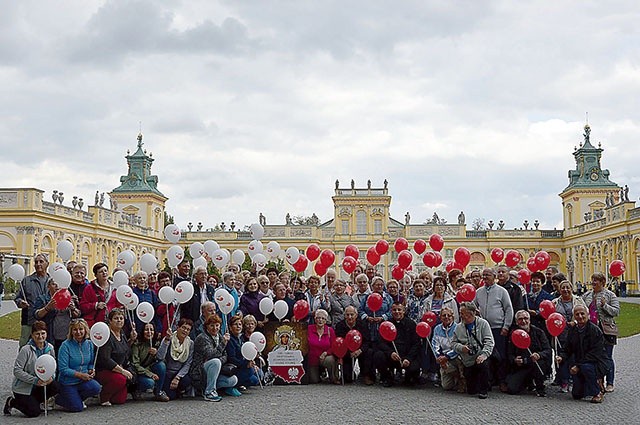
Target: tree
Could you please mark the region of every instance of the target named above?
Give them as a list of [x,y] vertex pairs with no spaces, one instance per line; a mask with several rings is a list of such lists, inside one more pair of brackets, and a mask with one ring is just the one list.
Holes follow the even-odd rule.
[[486,230],[485,219],[483,218],[474,218],[472,226],[473,230],[478,231]]
[[164,227],[165,227],[170,224],[174,224],[174,217],[170,215],[165,211],[164,214]]

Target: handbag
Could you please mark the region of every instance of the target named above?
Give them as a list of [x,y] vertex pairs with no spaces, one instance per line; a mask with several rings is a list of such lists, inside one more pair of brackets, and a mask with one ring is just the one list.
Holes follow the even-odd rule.
[[225,363],[221,368],[220,373],[221,375],[228,376],[234,376],[237,370],[237,365],[236,365],[232,363]]
[[600,321],[601,328],[603,332],[605,335],[609,335],[618,336],[619,332],[618,328],[615,322],[615,321],[608,322],[602,321]]

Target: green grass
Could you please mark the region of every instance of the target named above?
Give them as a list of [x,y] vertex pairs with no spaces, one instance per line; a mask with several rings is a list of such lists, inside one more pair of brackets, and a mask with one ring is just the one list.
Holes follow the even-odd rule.
[[616,322],[618,325],[620,337],[626,337],[640,333],[640,304],[637,304],[621,302],[620,304],[621,308],[620,315],[616,318]]
[[20,340],[21,328],[20,322],[21,316],[21,311],[17,311],[1,317],[0,318],[0,338],[16,340]]

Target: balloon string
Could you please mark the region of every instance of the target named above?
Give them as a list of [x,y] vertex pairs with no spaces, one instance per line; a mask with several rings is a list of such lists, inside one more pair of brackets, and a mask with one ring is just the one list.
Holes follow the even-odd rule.
[[351,358],[352,366],[352,380],[354,381],[356,380],[355,371],[355,358],[353,357]]
[[47,388],[46,384],[43,389],[44,391],[44,404],[45,420],[46,422],[48,415],[48,404],[46,386]]
[[[544,377],[544,375],[545,375],[537,361],[534,361],[534,362],[536,365],[542,376]],[[527,350],[530,356],[532,356],[533,353],[531,352],[530,348],[527,348]]]
[[400,357],[399,353],[395,344],[395,341],[391,341],[395,351],[398,356]]
[[97,360],[99,349],[101,347],[97,346],[96,349],[95,357],[94,359],[93,366],[93,370],[95,371]]

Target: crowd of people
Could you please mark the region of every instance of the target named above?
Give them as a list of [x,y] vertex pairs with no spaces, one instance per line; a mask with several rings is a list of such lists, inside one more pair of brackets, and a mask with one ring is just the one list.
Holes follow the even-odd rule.
[[[41,414],[41,406],[54,397],[56,408],[76,413],[88,408],[84,401],[95,396],[102,407],[125,403],[128,399],[166,402],[183,397],[199,397],[215,403],[226,397],[239,397],[262,382],[270,371],[261,359],[247,360],[241,350],[242,344],[271,321],[297,321],[307,325],[307,351],[304,365],[309,383],[349,384],[358,381],[365,385],[429,385],[486,399],[494,386],[500,391],[511,394],[531,393],[544,398],[551,385],[575,398],[602,403],[605,393],[614,391],[615,367],[612,356],[618,333],[615,319],[621,309],[615,294],[606,288],[606,277],[598,272],[591,276],[592,288],[578,297],[571,282],[554,267],[532,274],[530,283],[518,282],[518,273],[505,266],[473,270],[465,276],[460,270],[427,272],[385,281],[372,266],[357,267],[350,280],[341,279],[333,268],[324,275],[304,277],[271,267],[256,273],[230,263],[220,279],[198,266],[191,273],[191,264],[184,260],[171,272],[134,272],[128,282],[140,301],[149,302],[155,309],[154,319],[147,324],[128,314],[119,302],[108,266],[100,262],[92,267],[94,280],[88,281],[86,266],[72,262],[66,265],[72,277],[70,304],[58,310],[54,295],[59,287],[47,270],[50,262],[45,254],[35,256],[35,272],[23,279],[14,303],[21,309],[21,336],[13,376],[12,395],[5,401],[4,414],[11,414],[14,408],[30,418]],[[193,297],[184,303],[161,303],[157,295],[164,286],[174,287],[185,280],[193,284]],[[549,333],[541,309],[547,299],[566,320],[566,326],[557,338]],[[39,379],[35,369],[36,359],[46,353],[57,359],[57,375],[46,381]],[[335,338],[343,338],[356,329],[362,342],[341,358],[334,350]],[[260,310],[261,299],[284,300],[289,310],[279,319]],[[215,289],[223,287],[231,294],[235,303],[230,314],[222,314],[214,299]],[[103,321],[108,327],[109,340],[98,349],[90,338],[90,327]],[[466,284],[472,285],[476,292],[472,301],[460,301],[455,295]],[[296,301],[306,300],[309,315],[298,319],[293,313]],[[511,335],[525,332],[531,340],[527,349],[517,345]],[[396,333],[393,339],[380,336],[387,321],[394,325]],[[434,318],[425,338],[419,332],[427,316]]]

